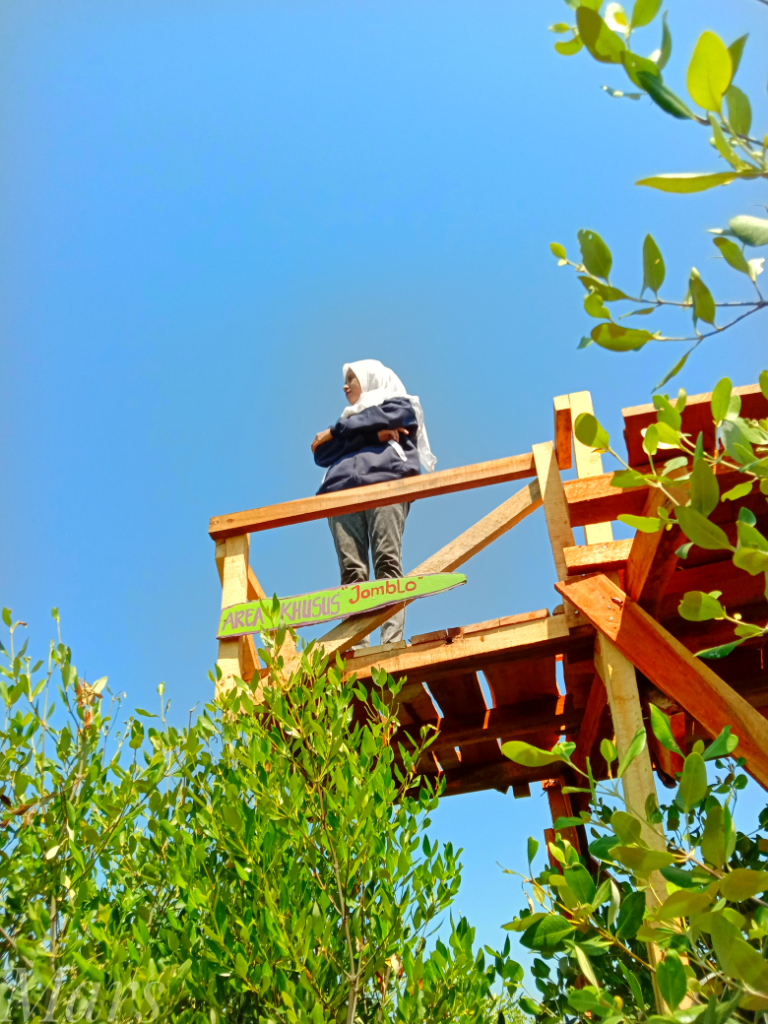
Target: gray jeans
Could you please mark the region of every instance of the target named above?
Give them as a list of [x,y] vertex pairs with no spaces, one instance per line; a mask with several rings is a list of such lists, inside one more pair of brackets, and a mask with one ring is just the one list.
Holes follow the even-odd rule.
[[[411,503],[402,503],[328,518],[340,567],[342,585],[369,581],[369,551],[372,556],[374,579],[402,577],[401,549],[404,527]],[[403,640],[405,617],[403,608],[381,625],[381,644]],[[367,636],[355,646],[362,647],[371,645]]]

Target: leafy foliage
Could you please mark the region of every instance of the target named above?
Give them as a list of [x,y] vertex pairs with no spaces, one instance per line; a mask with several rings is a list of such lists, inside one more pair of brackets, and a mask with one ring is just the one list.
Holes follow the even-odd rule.
[[5,610],[12,638],[0,690],[6,711],[0,762],[0,798],[5,806],[0,860],[2,1019],[120,1021],[150,1018],[186,1024],[250,1021],[279,1022],[494,1021],[513,995],[523,970],[503,952],[474,950],[474,932],[465,919],[451,922],[443,938],[432,935],[460,888],[460,865],[454,848],[430,842],[425,832],[438,795],[416,772],[430,741],[426,733],[393,750],[398,686],[382,672],[370,689],[342,678],[342,662],[331,665],[312,646],[303,652],[300,669],[287,677],[278,646],[261,652],[269,669],[257,690],[242,685],[181,730],[169,725],[161,686],[159,716],[140,710],[117,730],[115,702],[104,708],[107,680],[88,685],[79,679],[68,647],[52,643],[47,667],[14,648],[16,624]]
[[[550,865],[522,877],[528,904],[506,928],[521,934],[521,943],[537,953],[533,971],[537,996],[524,995],[520,1005],[540,1019],[596,1019],[613,1024],[645,1021],[713,1024],[761,1019],[768,1006],[768,905],[762,895],[768,887],[768,839],[763,835],[738,833],[733,823],[733,810],[747,777],[738,770],[744,763],[725,760],[738,743],[727,728],[708,748],[699,740],[685,760],[677,789],[668,806],[651,800],[643,812],[626,805],[621,788],[610,775],[616,752],[606,740],[604,769],[580,771],[571,760],[568,745],[558,744],[550,751],[583,777],[584,785],[571,791],[587,794],[590,806],[576,819],[562,819],[554,825],[558,839],[549,845]],[[590,830],[589,858],[582,857],[561,833],[575,823]],[[669,720],[658,708],[653,708],[652,727],[660,742],[676,749]],[[538,750],[521,745],[508,755],[523,764],[532,763]],[[650,832],[666,850],[649,848]],[[768,825],[768,806],[759,817],[763,831]],[[594,777],[608,770],[608,783],[596,783]],[[529,839],[529,863],[539,846]],[[629,750],[623,770],[634,760]],[[636,758],[642,745],[633,743]]]
[[[549,30],[572,37],[554,46],[561,55],[572,56],[584,49],[597,62],[622,68],[636,93],[602,86],[612,97],[638,99],[645,95],[662,111],[682,121],[693,122],[711,131],[710,143],[728,168],[724,170],[664,173],[641,179],[636,184],[669,193],[688,194],[704,191],[736,181],[768,177],[765,140],[752,137],[752,108],[748,96],[734,83],[748,38],[743,35],[728,47],[716,33],[704,30],[696,43],[687,68],[686,81],[691,107],[668,87],[662,74],[672,54],[672,38],[665,14],[661,20],[661,45],[646,58],[633,51],[636,30],[651,26],[660,14],[662,4],[656,0],[636,0],[629,16],[619,3],[608,3],[603,11],[602,0],[565,0],[574,11],[576,24],[558,23]],[[613,259],[607,243],[595,231],[580,230],[581,261],[570,260],[560,242],[550,246],[560,266],[573,266],[587,292],[583,305],[588,315],[601,321],[580,344],[581,348],[593,343],[615,352],[634,351],[649,342],[694,342],[657,387],[681,371],[690,355],[705,338],[716,335],[767,306],[756,281],[764,267],[764,257],[747,258],[746,248],[768,245],[768,219],[744,214],[731,218],[727,228],[712,228],[718,253],[734,271],[747,277],[755,297],[729,301],[716,301],[696,268],[690,270],[688,294],[679,300],[659,296],[666,275],[662,255],[652,235],[646,235],[642,255],[643,285],[638,295],[613,286],[609,279]],[[648,315],[666,307],[692,312],[693,334],[685,336],[668,336],[660,330],[636,330],[618,322],[629,316]],[[605,303],[630,302],[635,307],[616,317]],[[735,310],[736,315],[723,324],[716,319],[718,309]],[[699,321],[712,327],[702,333]]]

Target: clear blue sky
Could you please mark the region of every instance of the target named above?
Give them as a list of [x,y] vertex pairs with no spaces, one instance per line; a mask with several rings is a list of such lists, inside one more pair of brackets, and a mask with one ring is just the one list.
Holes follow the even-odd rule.
[[[38,651],[51,635],[50,607],[57,605],[80,672],[128,693],[128,706],[150,706],[163,679],[179,720],[209,696],[220,591],[207,529],[209,516],[312,494],[320,482],[308,445],[342,410],[341,363],[374,356],[391,365],[423,403],[439,469],[519,453],[552,436],[552,396],[590,388],[599,416],[618,438],[621,407],[641,403],[676,357],[667,346],[622,356],[575,346],[592,323],[581,310],[582,287],[552,260],[547,243],[557,239],[576,252],[575,231],[584,226],[601,232],[614,250],[616,281],[638,287],[642,238],[651,230],[665,254],[672,297],[683,296],[692,263],[721,297],[748,293],[714,256],[708,228],[755,209],[765,196],[758,182],[685,198],[633,187],[647,173],[719,167],[703,129],[673,120],[649,104],[610,99],[599,86],[625,87],[618,70],[556,55],[546,25],[570,16],[562,2],[440,0],[341,2],[149,0],[5,0],[0,11],[0,294],[3,466],[2,601],[28,622]],[[546,800],[487,794],[444,801],[434,831],[465,848],[466,880],[459,903],[492,944],[521,901],[496,861],[520,868],[525,837],[547,825]],[[557,604],[543,515],[536,514],[467,566],[468,586],[410,610],[406,634]],[[753,0],[674,0],[668,4],[675,48],[667,80],[683,93],[685,67],[698,31],[711,27],[727,39],[751,32],[739,82],[752,96],[757,129],[765,131],[768,12]],[[327,526],[319,522],[252,536],[252,564],[267,590],[290,594],[334,584],[338,572]],[[405,567],[416,564],[509,495],[513,485],[414,504],[405,537]],[[738,383],[751,383],[766,363],[765,323],[756,321],[705,347],[681,379],[689,392],[706,391],[726,372]],[[656,27],[646,31],[646,52],[658,46]]]

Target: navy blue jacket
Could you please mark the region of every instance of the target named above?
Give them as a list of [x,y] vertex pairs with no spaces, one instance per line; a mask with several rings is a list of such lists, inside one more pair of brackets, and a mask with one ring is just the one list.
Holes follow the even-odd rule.
[[[394,480],[411,475],[418,475],[421,471],[416,443],[418,426],[414,410],[408,398],[396,397],[385,401],[382,405],[371,407],[347,418],[342,418],[331,428],[332,440],[318,446],[314,454],[315,464],[328,470],[317,494]],[[409,431],[408,435],[401,434],[399,443],[406,457],[404,462],[389,442],[381,443],[378,439],[378,431],[402,426]]]

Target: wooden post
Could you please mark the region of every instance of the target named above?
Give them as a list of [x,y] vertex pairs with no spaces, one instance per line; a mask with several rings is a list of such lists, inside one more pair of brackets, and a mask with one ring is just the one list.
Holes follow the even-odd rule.
[[[216,558],[220,565],[222,584],[222,608],[246,601],[248,592],[249,534],[241,534],[217,543]],[[216,697],[220,696],[236,685],[235,678],[242,678],[245,670],[243,652],[244,644],[243,637],[219,641],[217,665],[221,671],[221,679],[217,682]]]
[[[562,581],[568,577],[568,568],[565,560],[564,549],[575,545],[568,507],[552,441],[532,445],[533,454],[541,497],[543,501],[551,547],[558,579]],[[563,604],[569,628],[580,623],[579,614],[567,600]]]
[[[603,475],[602,457],[600,453],[579,441],[574,432],[573,437],[573,445],[578,479]],[[569,394],[570,412],[572,423],[575,424],[576,418],[583,413],[594,414],[591,395],[589,391]],[[584,529],[586,545],[613,541],[612,526],[610,522],[586,525]]]

